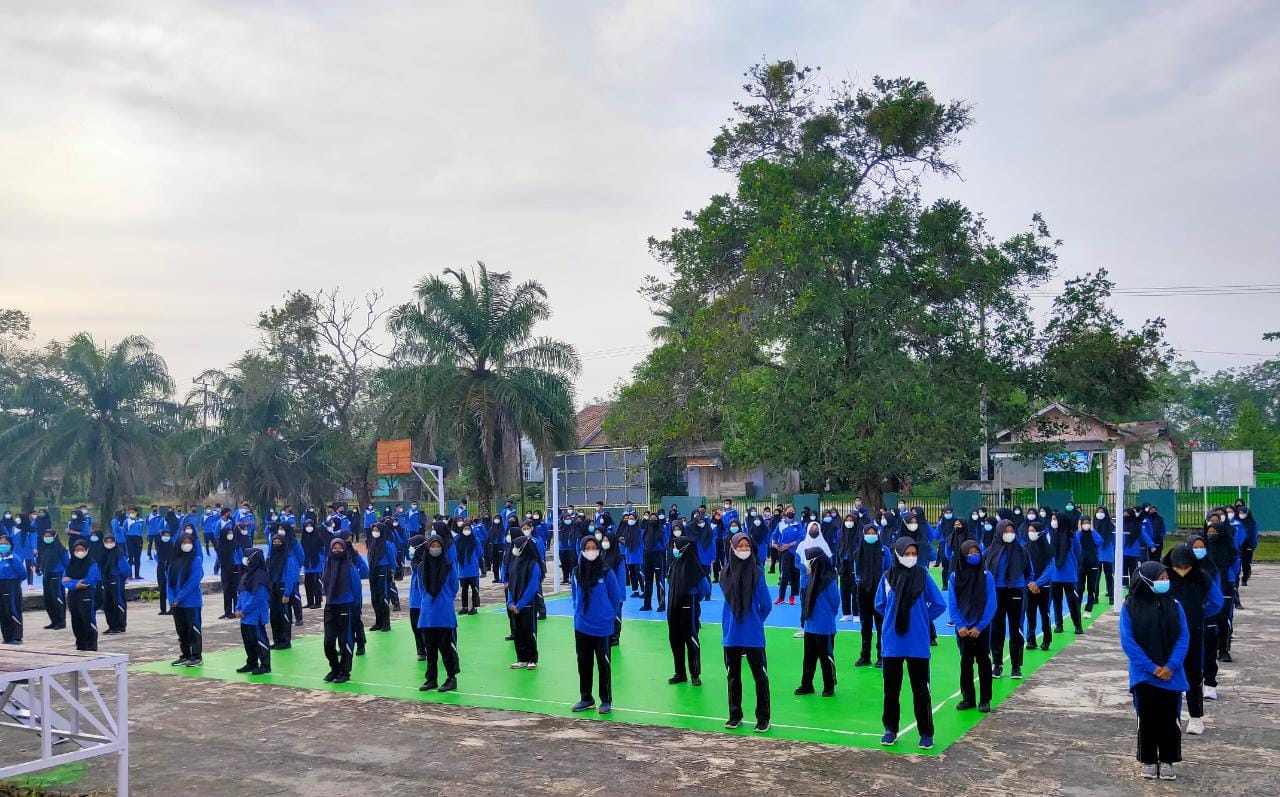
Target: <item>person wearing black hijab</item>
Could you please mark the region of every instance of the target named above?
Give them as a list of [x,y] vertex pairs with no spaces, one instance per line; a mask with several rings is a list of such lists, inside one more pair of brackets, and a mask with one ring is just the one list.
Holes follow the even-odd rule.
[[[457,537],[453,539],[452,549],[460,582],[461,598],[461,613],[469,615],[477,614],[480,600],[479,581],[483,573],[481,560],[484,553],[482,545],[476,534],[477,525],[464,521]],[[442,537],[438,542],[443,553],[445,544]],[[484,524],[477,524],[480,529],[485,528]]]
[[1083,612],[1090,613],[1098,602],[1100,569],[1100,556],[1103,543],[1101,536],[1093,527],[1094,517],[1086,514],[1081,516],[1077,522],[1076,538],[1080,547],[1079,568],[1077,580],[1077,593],[1084,602]]
[[355,633],[360,595],[360,579],[368,569],[343,536],[336,536],[328,543],[324,571],[321,577],[324,607],[324,647],[330,670],[324,678],[325,682],[343,683],[349,680],[352,662],[352,646],[359,639]]
[[696,545],[692,537],[679,536],[671,539],[671,562],[668,573],[669,585],[669,601],[667,605],[667,619],[670,645],[675,664],[673,676],[667,680],[669,684],[683,683],[691,677],[693,686],[701,686],[700,629],[700,600],[712,590],[696,556]]
[[1054,553],[1052,545],[1044,532],[1044,526],[1038,519],[1023,527],[1027,542],[1024,547],[1030,566],[1030,574],[1027,580],[1025,600],[1026,632],[1025,636],[1027,649],[1035,649],[1038,628],[1043,627],[1042,650],[1049,650],[1053,636],[1050,601],[1052,592],[1051,586],[1055,571]]
[[1204,645],[1206,618],[1220,611],[1224,598],[1218,582],[1201,564],[1187,543],[1178,543],[1164,558],[1171,585],[1170,593],[1183,609],[1188,628],[1189,642],[1184,662],[1184,670],[1188,681],[1187,698],[1189,720],[1186,730],[1188,734],[1199,735],[1204,733]]
[[271,672],[271,650],[266,629],[269,620],[270,576],[262,550],[251,547],[243,558],[241,575],[235,607],[235,617],[239,619],[243,644],[246,654],[246,664],[236,672],[260,675]]
[[[612,527],[605,527],[605,531],[602,537],[598,542],[601,551],[600,560],[606,572],[613,573],[620,584],[625,584],[626,576],[624,556],[622,552],[622,548]],[[617,646],[620,642],[622,623],[623,606],[625,599],[625,593],[614,604],[615,616],[613,632],[610,637],[610,646]],[[546,619],[541,614],[539,619]],[[609,517],[606,511],[605,518]]]
[[1119,634],[1122,647],[1129,660],[1130,689],[1138,720],[1137,759],[1142,766],[1142,778],[1172,780],[1176,778],[1173,765],[1182,760],[1179,718],[1181,692],[1188,690],[1184,663],[1190,639],[1184,610],[1170,593],[1172,585],[1164,565],[1156,561],[1141,563],[1134,574],[1129,595],[1122,608]]
[[1123,539],[1123,557],[1122,586],[1128,586],[1131,582],[1130,576],[1140,563],[1147,560],[1153,544],[1136,509],[1131,507],[1123,509],[1122,527]]
[[610,638],[615,629],[616,607],[626,597],[616,566],[606,562],[602,546],[610,539],[607,535],[604,540],[597,542],[592,536],[582,539],[577,563],[570,578],[580,699],[571,709],[575,712],[586,711],[596,705],[592,692],[593,666],[598,672],[599,691],[601,700],[598,713],[607,714],[611,712],[612,696],[610,658]]
[[[1209,523],[1204,535],[1208,553],[1207,557],[1217,576],[1220,587],[1226,599],[1222,608],[1213,619],[1216,629],[1216,638],[1217,648],[1214,652],[1217,662],[1229,663],[1232,659],[1230,652],[1233,620],[1233,608],[1232,599],[1234,587],[1234,574],[1239,554],[1235,543],[1233,530],[1229,524],[1220,520]],[[1213,668],[1216,682],[1216,666]],[[1205,683],[1211,683],[1207,677]]]
[[302,569],[303,573],[303,587],[305,598],[304,609],[318,609],[322,607],[322,595],[321,576],[323,572],[326,549],[326,542],[322,534],[328,534],[318,529],[316,520],[304,518],[300,542],[303,553]]
[[542,569],[537,559],[538,549],[532,538],[521,535],[513,539],[510,552],[510,564],[507,569],[507,610],[512,619],[512,633],[515,645],[516,661],[511,665],[512,669],[537,669],[538,657],[536,609],[535,602],[540,583]]
[[[766,664],[764,623],[772,608],[762,564],[758,560],[755,547],[747,534],[739,533],[730,540],[730,558],[722,571],[720,583],[724,598],[722,614],[722,643],[727,676],[729,717],[724,727],[732,730],[740,726],[743,717],[741,667],[744,656],[751,670],[756,688],[756,733],[766,733],[771,727],[770,699]],[[783,555],[793,558],[789,550]]]
[[220,575],[221,580],[224,612],[218,619],[233,619],[237,585],[239,584],[244,554],[233,527],[219,527],[216,533],[215,562],[214,573]]
[[97,563],[90,554],[90,543],[84,535],[77,534],[71,542],[71,555],[62,580],[68,599],[68,607],[77,651],[98,651],[98,635],[96,623],[96,591],[101,579],[100,570]]
[[1023,646],[1024,593],[1031,578],[1030,559],[1018,539],[1012,523],[1006,519],[997,522],[991,545],[987,547],[984,557],[985,565],[995,578],[997,593],[996,619],[993,623],[991,637],[994,678],[1002,677],[1006,629],[1008,634],[1012,678],[1022,678]]
[[[457,617],[454,606],[460,585],[457,570],[445,554],[444,540],[433,532],[420,544],[413,544],[414,581],[411,587],[417,590],[418,615],[413,626],[422,633],[427,663],[424,683],[418,690],[448,692],[457,688],[456,677],[460,669],[456,643]],[[438,660],[443,660],[446,678],[443,684],[438,684]],[[411,607],[415,601],[411,591]]]
[[269,618],[274,650],[291,649],[291,626],[290,603],[299,578],[300,564],[294,549],[297,544],[293,537],[292,527],[287,524],[276,522],[268,526],[268,552],[267,559],[269,602]]
[[1257,520],[1253,515],[1248,506],[1238,501],[1236,505],[1238,522],[1244,530],[1243,539],[1239,547],[1240,563],[1240,587],[1247,587],[1252,573],[1252,562],[1259,541]]
[[915,719],[920,736],[919,748],[932,749],[934,728],[929,687],[930,627],[946,610],[945,598],[927,571],[927,561],[920,564],[918,543],[908,537],[902,537],[893,544],[894,562],[884,575],[877,590],[876,608],[885,619],[883,638],[884,665],[883,670],[884,696],[882,721],[885,731],[880,743],[887,746],[895,744],[900,727],[900,696],[904,667],[910,679]]
[[656,585],[659,612],[667,609],[667,594],[665,580],[665,548],[667,540],[667,533],[660,513],[645,511],[640,527],[643,558],[641,569],[642,585],[642,602],[641,611],[650,611],[652,607],[652,597]]
[[132,572],[126,548],[120,541],[125,536],[121,531],[119,540],[114,531],[108,531],[103,534],[102,545],[98,561],[99,567],[103,577],[104,615],[108,625],[105,635],[112,635],[125,633],[127,629],[127,605],[125,587]]
[[[189,523],[176,542],[171,539],[166,544],[170,551],[169,566],[165,570],[163,586],[169,597],[176,633],[179,640],[180,656],[170,664],[174,666],[199,666],[202,662],[202,620],[201,616],[203,601],[201,582],[203,574],[203,560],[200,550],[200,544],[193,525]],[[162,530],[162,536],[171,536],[167,527]]]
[[851,622],[857,608],[857,584],[854,569],[854,564],[861,540],[858,530],[858,517],[852,513],[845,515],[841,522],[842,526],[836,551],[836,562],[841,598],[841,622]]
[[861,629],[861,653],[854,666],[858,668],[872,664],[870,657],[873,631],[876,642],[875,668],[883,667],[882,645],[883,641],[883,616],[875,606],[877,592],[884,573],[892,564],[892,555],[881,534],[881,527],[874,523],[867,522],[863,527],[853,559],[857,606]]
[[393,575],[396,564],[395,544],[391,536],[389,525],[383,521],[374,525],[369,532],[366,544],[366,550],[370,572],[370,587],[371,601],[375,615],[374,622],[369,631],[390,632],[390,602],[391,592],[389,584],[393,581]]
[[[422,583],[423,565],[428,554],[425,547],[427,536],[420,533],[409,538],[407,546],[407,552],[410,579],[409,592],[409,609],[410,625],[413,630],[418,661],[426,662],[426,646],[425,631],[418,626],[424,592]],[[428,535],[440,537],[429,530]]]
[[1075,522],[1072,517],[1064,513],[1051,512],[1049,519],[1051,543],[1054,556],[1054,571],[1051,588],[1051,599],[1055,620],[1054,632],[1064,633],[1062,602],[1065,597],[1075,634],[1083,634],[1079,595],[1076,589],[1082,555],[1081,544],[1075,532]]
[[[967,540],[956,546],[957,555],[950,578],[949,601],[950,619],[955,628],[957,644],[961,655],[960,689],[962,698],[956,709],[967,710],[977,707],[981,713],[989,713],[992,694],[992,668],[990,651],[989,628],[995,614],[996,598],[994,577],[983,567],[981,547],[975,540]],[[978,673],[978,691],[975,695],[974,680],[974,666],[976,662]]]
[[44,607],[50,619],[50,624],[45,626],[46,630],[64,629],[66,625],[66,593],[62,580],[70,557],[57,532],[50,527],[41,531],[38,551],[36,559],[36,570],[42,577]]
[[833,697],[836,683],[834,652],[837,619],[840,609],[840,592],[835,569],[830,559],[821,548],[814,546],[805,551],[808,580],[801,601],[801,621],[804,643],[801,683],[794,693],[798,695],[813,694],[813,680],[817,666],[821,665],[823,684],[822,697]]

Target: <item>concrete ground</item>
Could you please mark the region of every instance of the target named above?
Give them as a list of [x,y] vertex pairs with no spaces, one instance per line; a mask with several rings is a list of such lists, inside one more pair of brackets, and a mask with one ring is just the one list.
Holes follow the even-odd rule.
[[[918,795],[941,794],[1121,795],[1142,794],[1250,795],[1280,794],[1280,660],[1275,652],[1280,641],[1280,566],[1256,566],[1254,580],[1242,595],[1247,609],[1238,614],[1234,662],[1220,676],[1220,701],[1208,703],[1207,735],[1184,738],[1184,761],[1177,783],[1141,782],[1133,756],[1135,723],[1127,691],[1125,660],[1116,639],[1117,616],[1112,613],[1029,678],[1005,704],[941,756],[934,758],[614,723],[605,724],[524,713],[405,702],[374,697],[136,673],[130,676],[132,788],[136,795],[198,794],[202,797],[375,794],[383,795],[628,794]],[[128,653],[135,662],[172,659],[177,653],[171,618],[156,616],[154,605],[132,604],[127,635],[103,638],[103,650]],[[205,620],[206,651],[241,646],[235,623]],[[33,649],[73,648],[70,633],[41,631],[32,613],[25,644]],[[77,789],[109,789],[114,783],[114,759],[89,764]],[[11,732],[0,731],[4,763],[22,749]],[[219,614],[219,595],[206,596],[206,618]],[[319,613],[310,613],[303,634],[319,632]],[[496,601],[492,586],[485,585],[485,602]]]

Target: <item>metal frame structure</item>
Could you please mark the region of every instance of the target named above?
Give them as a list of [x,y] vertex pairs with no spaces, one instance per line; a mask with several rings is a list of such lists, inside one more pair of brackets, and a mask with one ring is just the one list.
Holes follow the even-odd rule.
[[[446,515],[444,480],[444,467],[435,464],[412,462],[411,465],[413,473],[420,481],[429,494],[438,502],[439,514]],[[434,476],[434,486],[422,475],[422,469]]]
[[560,527],[559,483],[560,469],[553,467],[549,469],[549,481],[548,510],[545,516],[545,520],[551,523],[553,532],[551,549],[553,580],[553,594],[559,594],[561,587],[561,570],[559,565]]
[[[38,734],[40,738],[40,753],[37,759],[0,768],[0,779],[7,779],[88,758],[114,754],[118,755],[117,772],[117,792],[120,797],[128,797],[128,656],[120,654],[72,653],[20,649],[0,651],[0,708],[10,721],[0,721],[0,726]],[[116,687],[116,705],[114,714],[109,708],[92,676],[91,670],[113,669]],[[54,755],[53,746],[72,741],[77,747]],[[93,701],[82,699],[83,689]],[[66,676],[66,685],[59,681],[59,676]],[[59,698],[65,706],[54,705]]]

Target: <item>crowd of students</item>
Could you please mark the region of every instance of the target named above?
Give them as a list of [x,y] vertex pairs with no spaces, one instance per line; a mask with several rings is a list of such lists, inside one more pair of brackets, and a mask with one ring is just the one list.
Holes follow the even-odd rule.
[[[536,670],[548,547],[558,543],[556,560],[571,588],[580,698],[573,711],[612,711],[611,651],[620,641],[626,591],[648,611],[665,612],[674,666],[667,683],[701,685],[701,606],[717,581],[724,599],[720,621],[728,690],[728,729],[742,723],[742,660],[755,681],[755,731],[769,731],[771,715],[764,625],[774,605],[801,603],[802,673],[795,695],[812,694],[820,671],[823,697],[835,694],[837,623],[861,620],[861,646],[853,666],[883,669],[883,745],[895,744],[900,728],[899,692],[906,676],[922,750],[934,743],[928,659],[938,642],[934,621],[947,614],[961,657],[959,710],[991,711],[992,680],[1003,677],[1006,660],[1013,679],[1021,678],[1025,650],[1048,650],[1054,633],[1083,633],[1082,613],[1114,598],[1115,534],[1122,534],[1122,586],[1130,585],[1120,627],[1138,722],[1138,754],[1143,776],[1171,779],[1180,756],[1179,706],[1185,694],[1191,735],[1204,733],[1204,701],[1217,699],[1219,663],[1229,663],[1234,612],[1249,580],[1258,527],[1243,502],[1213,510],[1200,530],[1165,551],[1166,524],[1153,505],[1125,509],[1119,528],[1104,506],[1086,514],[1075,506],[974,510],[965,519],[946,508],[931,522],[917,505],[872,510],[857,500],[849,513],[784,506],[738,511],[729,500],[711,511],[624,507],[617,523],[601,503],[591,511],[567,507],[555,521],[508,505],[498,514],[470,518],[465,499],[450,516],[426,516],[414,503],[356,517],[342,506],[273,513],[266,519],[266,552],[256,546],[257,522],[250,508],[192,507],[188,513],[121,511],[99,532],[84,506],[74,512],[62,536],[43,511],[4,519],[0,534],[0,630],[7,645],[22,641],[22,583],[40,575],[51,628],[63,628],[69,612],[78,650],[97,650],[97,607],[103,607],[110,635],[126,631],[125,582],[139,577],[142,552],[156,558],[161,614],[172,614],[181,652],[174,666],[202,664],[203,557],[212,554],[223,584],[223,618],[239,620],[246,657],[241,673],[268,674],[273,650],[287,649],[305,609],[323,609],[327,681],[345,683],[371,632],[389,632],[391,612],[402,610],[396,581],[409,569],[408,609],[419,661],[427,662],[423,691],[458,688],[458,614],[477,614],[481,577],[503,584],[516,669]],[[367,630],[361,614],[366,581],[374,618]],[[941,568],[941,588],[926,572],[931,563]],[[353,546],[361,529],[366,534],[364,555]],[[765,573],[779,575],[775,599]]]

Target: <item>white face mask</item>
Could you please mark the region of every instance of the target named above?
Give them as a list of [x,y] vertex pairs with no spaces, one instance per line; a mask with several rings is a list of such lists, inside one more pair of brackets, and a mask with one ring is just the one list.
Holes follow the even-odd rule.
[[594,533],[594,538],[598,541],[602,540],[603,538],[603,534],[599,532]]
[[734,553],[737,558],[741,560],[745,560],[750,558],[751,554],[751,550],[741,550],[735,549]]
[[104,545],[105,548],[111,550],[109,549],[114,549],[116,547],[116,543],[114,542],[105,542]]
[[286,532],[282,529],[281,529],[277,531],[277,536],[282,538],[286,536]]
[[305,531],[308,532],[314,532],[314,527],[313,525],[309,525],[305,527]]
[[1032,512],[1027,512],[1026,516],[1029,521],[1034,521],[1037,517],[1036,513]]
[[1097,512],[1095,516],[1098,520],[1102,520],[1105,519],[1105,513],[1103,512]]
[[611,542],[608,540],[602,540],[601,545],[602,549],[607,550],[611,548]]
[[845,521],[843,526],[847,529],[852,529],[855,525],[855,521]]
[[1006,532],[1002,534],[1002,538],[1003,542],[1008,543],[1012,543],[1014,540],[1016,535],[1012,532]]
[[80,549],[75,551],[75,557],[79,559],[83,559],[87,557],[88,553],[86,550]]
[[472,529],[470,528],[464,528],[462,532],[463,536],[470,536],[472,533]]
[[1060,526],[1058,520],[1054,519],[1050,521],[1050,526],[1052,529],[1056,529]]
[[914,523],[908,523],[906,527],[911,531],[916,531],[918,528],[918,524]]
[[1028,536],[1031,541],[1036,541],[1041,537],[1041,533],[1037,531],[1029,531]]
[[371,532],[371,536],[376,539],[381,537],[381,532],[376,530]]
[[188,553],[192,551],[194,547],[192,543],[185,543],[181,545],[181,551]]
[[904,556],[899,556],[898,559],[902,566],[908,568],[912,568],[916,566],[918,559],[917,555],[906,555]]
[[681,537],[683,532],[679,529],[676,529],[672,531],[672,536],[675,537]]
[[437,546],[433,546],[428,548],[428,554],[433,557],[438,557],[442,555],[442,548]]
[[637,521],[633,519],[628,519],[627,524],[630,526],[635,526]]
[[[527,537],[532,535],[532,530],[530,529],[522,529],[522,534]],[[601,535],[596,535],[598,540]]]
[[229,541],[233,541],[234,539],[234,533],[229,533],[225,535],[227,540]]
[[596,561],[600,555],[600,551],[596,549],[591,549],[583,551],[583,557],[588,561]]

